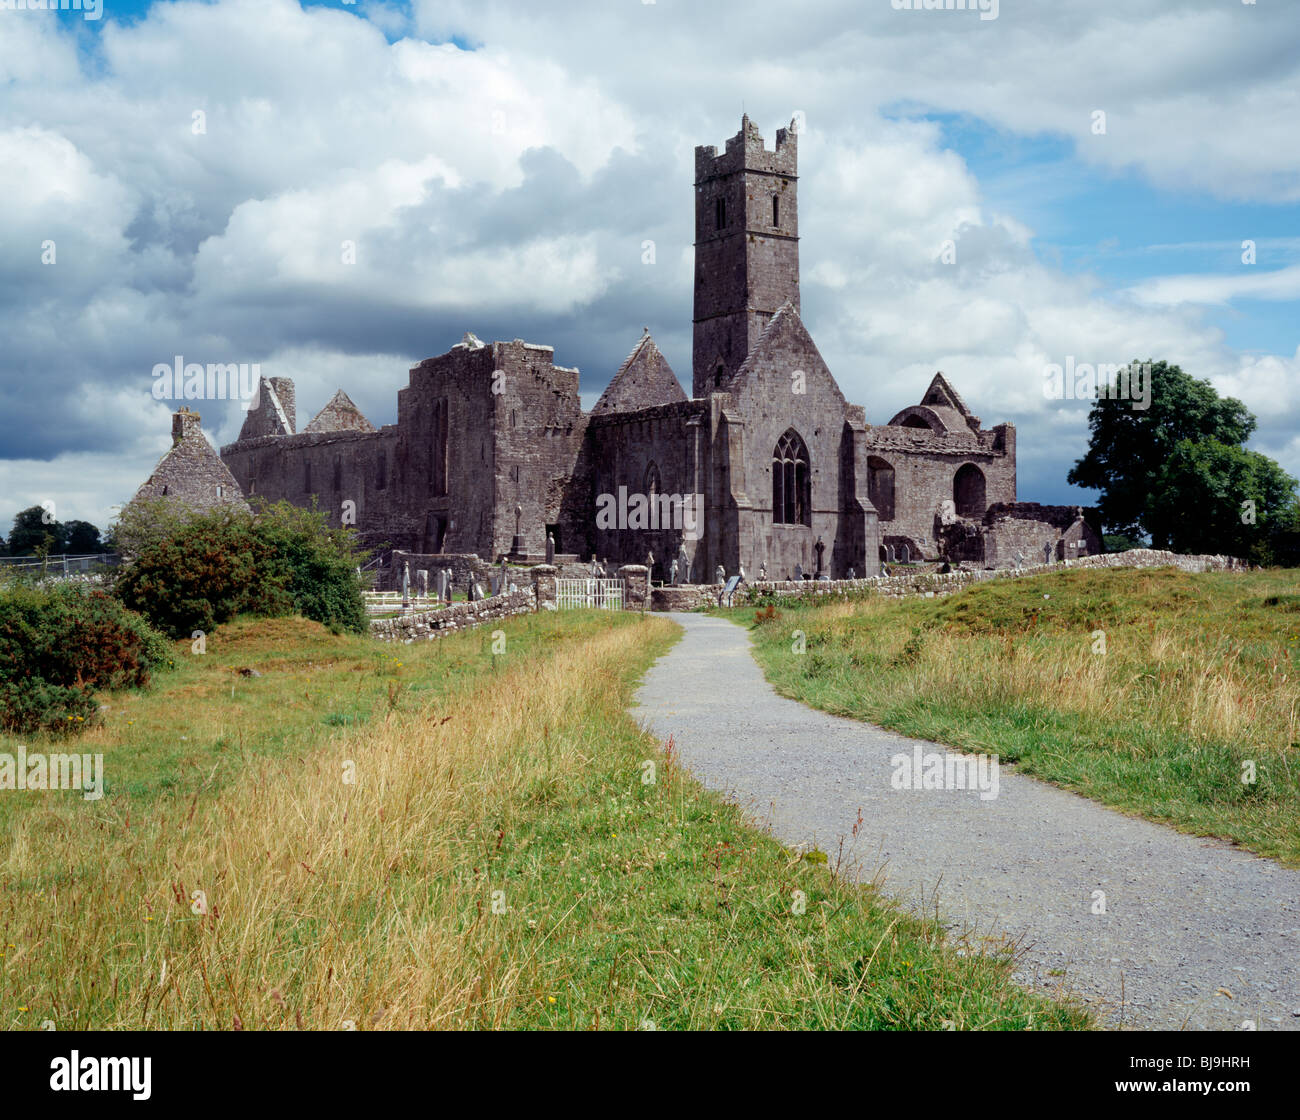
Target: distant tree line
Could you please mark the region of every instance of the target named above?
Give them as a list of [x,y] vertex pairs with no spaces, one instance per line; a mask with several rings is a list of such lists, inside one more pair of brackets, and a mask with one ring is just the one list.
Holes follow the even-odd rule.
[[34,506],[17,513],[7,540],[0,536],[0,555],[23,556],[70,555],[86,555],[113,551],[111,542],[101,540],[101,532],[94,524],[80,520],[45,522],[46,512],[42,506]]

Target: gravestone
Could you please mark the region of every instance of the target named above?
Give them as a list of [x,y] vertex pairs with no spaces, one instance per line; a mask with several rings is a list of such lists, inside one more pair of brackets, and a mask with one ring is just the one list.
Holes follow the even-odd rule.
[[854,567],[849,567],[847,575],[847,579],[851,581],[856,579],[856,575]]
[[801,564],[796,563],[794,570],[794,579],[801,582],[804,578],[804,573]]
[[816,563],[815,574],[818,579],[822,578],[824,573],[824,562],[823,562],[825,546],[820,534],[814,546],[816,558]]
[[421,569],[416,571],[417,579],[417,583],[420,598],[424,599],[428,599],[428,585],[429,575],[428,570]]
[[678,561],[674,558],[670,564],[669,577],[669,584],[675,586],[678,582]]
[[553,565],[555,554],[555,543],[553,534],[547,533],[545,556],[545,561],[547,565]]
[[726,581],[726,573],[724,567],[719,564],[715,571],[715,582],[718,584],[724,584]]
[[761,561],[758,575],[759,581],[767,581],[767,570],[765,561]]

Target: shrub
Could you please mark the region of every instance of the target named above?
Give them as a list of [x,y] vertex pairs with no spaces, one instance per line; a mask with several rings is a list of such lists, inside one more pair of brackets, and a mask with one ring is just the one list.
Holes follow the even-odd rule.
[[136,536],[140,549],[118,579],[116,589],[121,600],[171,637],[184,638],[196,631],[208,631],[240,614],[280,617],[300,614],[336,630],[364,631],[368,623],[355,566],[361,561],[350,530],[329,528],[326,514],[281,502],[263,508],[256,516],[228,507],[171,521],[170,515],[148,518],[149,530]]
[[189,637],[195,631],[208,632],[239,614],[280,615],[292,613],[292,602],[274,568],[272,548],[255,533],[252,517],[246,512],[228,507],[193,516],[144,544],[116,581],[115,592],[125,605],[143,615],[155,627],[174,638]]
[[172,654],[165,639],[110,595],[77,584],[50,589],[11,584],[0,597],[0,728],[21,733],[44,729],[63,731],[83,729],[96,713],[95,690],[146,686],[152,673],[168,662]]
[[330,528],[326,514],[315,509],[307,510],[282,501],[260,508],[254,532],[272,549],[274,576],[286,588],[296,612],[336,631],[366,632],[368,621],[356,568],[365,557],[357,550],[355,534],[350,529]]
[[109,530],[109,539],[112,549],[128,556],[139,554],[147,548],[177,534],[198,516],[192,508],[176,498],[135,499],[127,504]]

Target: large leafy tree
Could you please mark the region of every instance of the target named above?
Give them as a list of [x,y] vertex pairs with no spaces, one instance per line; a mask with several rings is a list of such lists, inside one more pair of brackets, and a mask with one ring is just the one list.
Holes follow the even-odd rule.
[[1257,452],[1212,440],[1200,441],[1180,440],[1156,475],[1145,517],[1154,545],[1185,553],[1218,552],[1250,559],[1258,563],[1274,563],[1280,536],[1294,524],[1296,481],[1286,474],[1275,461]]
[[1208,381],[1195,379],[1177,366],[1151,361],[1149,408],[1134,407],[1139,401],[1105,398],[1096,399],[1089,415],[1090,447],[1067,476],[1072,484],[1099,490],[1098,508],[1107,533],[1150,536],[1153,546],[1183,552],[1230,553],[1264,563],[1286,561],[1279,554],[1296,525],[1296,482],[1272,460],[1243,446],[1256,427],[1256,420],[1239,399],[1221,397]]
[[99,529],[94,524],[79,520],[71,520],[66,524],[67,534],[67,551],[72,554],[82,555],[96,553],[103,551],[103,546]]
[[59,554],[66,551],[68,531],[64,524],[56,520],[46,522],[47,512],[40,506],[33,506],[20,512],[15,516],[13,526],[8,539],[9,551],[16,556],[33,555],[44,549],[49,554]]

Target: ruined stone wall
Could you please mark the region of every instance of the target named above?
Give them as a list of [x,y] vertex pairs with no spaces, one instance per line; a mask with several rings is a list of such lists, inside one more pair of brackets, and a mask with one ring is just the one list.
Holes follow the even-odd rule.
[[831,581],[770,581],[747,584],[737,589],[733,600],[736,605],[748,604],[758,596],[844,596],[856,593],[880,594],[888,597],[941,596],[988,579],[1013,578],[1079,568],[1150,568],[1171,566],[1190,573],[1249,569],[1249,565],[1240,559],[1219,555],[1184,555],[1158,550],[1138,549],[1120,553],[1103,554],[1016,569],[958,569],[948,573],[912,572],[884,577]]
[[423,361],[409,371],[409,384],[398,392],[398,443],[396,451],[395,481],[405,519],[399,547],[422,553],[491,553],[495,515],[492,387],[495,364],[492,348],[457,346],[442,355]]
[[248,498],[260,498],[270,502],[285,500],[308,509],[314,502],[334,526],[344,524],[343,516],[355,517],[353,524],[366,544],[374,547],[386,541],[394,521],[401,522],[400,507],[390,487],[389,467],[396,445],[396,430],[390,426],[378,432],[326,432],[244,439],[223,448],[221,455]]
[[[689,495],[696,492],[696,443],[704,438],[698,422],[706,410],[702,402],[684,402],[592,418],[588,430],[588,448],[595,486],[591,504],[584,515],[593,528],[595,552],[599,558],[624,563],[643,563],[650,551],[655,557],[653,579],[664,580],[680,545],[685,542],[688,557],[693,558],[697,543],[686,539],[686,518],[679,514],[680,527],[657,515],[658,528],[635,529],[629,526],[606,529],[596,528],[597,499],[605,493],[617,500],[620,487],[626,487],[628,495],[647,494],[649,467],[655,465],[660,495]],[[692,578],[704,578],[704,571],[692,572]],[[580,561],[589,560],[589,554],[579,554]]]
[[650,590],[650,608],[654,611],[682,612],[694,610],[703,607],[715,607],[719,605],[719,596],[723,589],[721,585],[709,585],[687,585],[671,587],[655,587]]
[[371,636],[381,641],[409,643],[422,640],[430,640],[451,632],[481,626],[488,623],[535,611],[535,599],[533,589],[529,588],[470,603],[459,603],[435,610],[404,615],[396,618],[373,620],[370,625]]
[[561,525],[566,488],[576,469],[586,423],[578,395],[578,370],[554,366],[552,348],[516,341],[475,347],[459,346],[412,369],[409,386],[399,393],[399,486],[419,528],[409,537],[416,551],[475,552],[489,559],[511,550],[516,526],[515,508],[522,510],[517,523],[524,552],[543,553],[548,524]]
[[552,348],[517,341],[493,345],[497,367],[504,375],[499,382],[503,391],[494,397],[495,412],[493,422],[496,444],[494,485],[497,505],[491,556],[509,552],[516,532],[516,506],[522,511],[517,521],[523,553],[545,553],[547,525],[558,525],[562,548],[571,551],[561,514],[566,489],[575,470],[588,419],[581,412],[578,370],[554,365]]
[[1008,424],[977,433],[968,430],[942,433],[893,425],[870,428],[867,437],[868,455],[894,468],[894,517],[887,520],[882,513],[880,524],[881,543],[909,542],[909,550],[914,556],[918,548],[926,558],[937,558],[936,517],[944,501],[953,499],[955,474],[968,462],[983,471],[986,507],[995,503],[1010,503],[1016,500],[1015,428]]
[[1029,563],[1039,563],[1047,559],[1064,560],[1099,554],[1103,543],[1085,517],[1081,506],[1048,506],[1035,503],[1014,503],[993,505],[984,516],[984,561],[987,566],[1004,567],[1013,565],[1019,554]]

